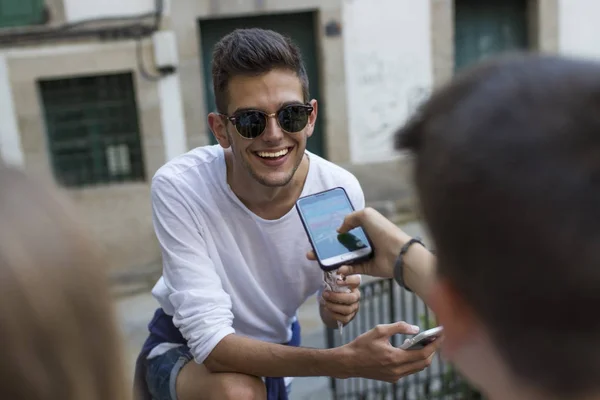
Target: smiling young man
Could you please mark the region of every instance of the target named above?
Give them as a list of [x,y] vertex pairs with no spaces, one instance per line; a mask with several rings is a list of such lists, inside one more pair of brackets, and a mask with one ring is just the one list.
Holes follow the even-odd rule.
[[[289,388],[289,377],[326,375],[340,377],[360,376],[391,381],[426,368],[436,347],[409,353],[391,347],[389,336],[415,330],[403,323],[379,327],[338,349],[324,350],[299,347],[299,327],[296,316],[299,306],[308,298],[323,289],[323,274],[318,265],[303,256],[310,246],[294,206],[299,197],[340,186],[344,187],[356,209],[365,207],[361,186],[352,174],[305,150],[307,141],[312,134],[318,113],[318,102],[309,98],[307,75],[297,47],[276,32],[257,29],[237,30],[223,38],[215,47],[212,72],[217,110],[208,116],[208,122],[219,144],[195,149],[169,162],[156,173],[152,183],[153,218],[163,257],[163,275],[152,291],[161,306],[149,326],[150,335],[138,360],[137,377],[146,382],[137,387],[155,399],[286,399]],[[360,277],[349,277],[344,284],[352,290],[348,293],[324,292],[320,302],[321,317],[326,325],[336,328],[337,322],[348,323],[358,311]]]

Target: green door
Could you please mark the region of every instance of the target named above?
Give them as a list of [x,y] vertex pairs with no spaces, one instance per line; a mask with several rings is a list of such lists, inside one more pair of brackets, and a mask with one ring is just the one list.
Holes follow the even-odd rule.
[[468,65],[481,60],[489,56],[503,52],[528,48],[527,9],[527,0],[455,0],[455,66],[457,70]]
[[[212,53],[214,45],[225,35],[238,28],[250,28],[254,27],[273,30],[290,37],[299,47],[302,53],[310,84],[310,97],[319,101],[319,115],[313,136],[308,140],[307,149],[316,154],[324,157],[323,123],[324,109],[320,93],[319,75],[317,59],[317,51],[315,33],[315,15],[312,11],[303,13],[266,15],[238,18],[217,19],[200,21],[201,52],[203,64],[205,92],[208,110],[212,111],[216,109],[211,73]],[[216,144],[213,134],[209,132],[211,143]]]
[[46,19],[45,10],[45,2],[42,0],[0,0],[0,28],[11,27],[25,26],[45,23]]

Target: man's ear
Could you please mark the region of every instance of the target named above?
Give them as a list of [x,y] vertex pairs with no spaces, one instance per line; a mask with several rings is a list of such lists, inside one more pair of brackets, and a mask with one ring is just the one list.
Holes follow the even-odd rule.
[[208,116],[208,123],[211,130],[215,138],[220,145],[224,148],[229,148],[231,145],[229,138],[227,134],[227,126],[228,122],[226,118],[216,113],[210,113]]
[[452,356],[471,339],[478,326],[478,321],[472,309],[466,302],[463,297],[453,284],[447,280],[439,277],[431,291],[428,300],[429,305],[436,316],[439,324],[444,327],[444,338],[443,351],[446,357],[452,360]]
[[318,104],[317,100],[313,99],[308,103],[313,107],[313,111],[309,117],[308,125],[309,125],[306,132],[307,136],[307,137],[311,137],[314,131],[315,126],[318,114]]

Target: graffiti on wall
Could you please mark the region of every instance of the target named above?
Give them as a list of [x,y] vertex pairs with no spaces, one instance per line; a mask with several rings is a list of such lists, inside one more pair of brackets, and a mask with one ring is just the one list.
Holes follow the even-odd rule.
[[422,85],[418,85],[418,79],[414,78],[410,59],[391,58],[383,52],[373,52],[356,53],[354,61],[357,74],[353,86],[353,101],[360,101],[362,110],[360,119],[355,120],[354,139],[360,147],[360,157],[366,160],[383,160],[393,158],[395,154],[393,147],[394,135],[397,130],[428,96],[429,89]]
[[354,0],[345,4],[344,17],[345,64],[349,111],[349,125],[352,163],[367,163],[393,160],[399,156],[393,147],[394,134],[427,96],[432,83],[430,4],[426,1],[404,0],[378,0],[376,5],[370,0]]

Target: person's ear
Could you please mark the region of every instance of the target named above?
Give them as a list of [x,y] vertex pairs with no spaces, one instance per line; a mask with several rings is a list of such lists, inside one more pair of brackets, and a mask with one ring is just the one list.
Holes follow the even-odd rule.
[[445,279],[438,279],[431,291],[428,300],[429,305],[436,316],[439,324],[444,327],[443,352],[448,359],[452,361],[453,356],[459,349],[468,344],[467,341],[471,340],[478,325],[477,319],[473,311],[453,284]]
[[231,145],[227,131],[227,124],[230,122],[224,117],[216,113],[210,113],[208,116],[208,123],[211,130],[215,138],[220,145],[224,148],[229,148]]
[[307,128],[306,133],[307,137],[309,137],[313,134],[318,114],[318,103],[316,99],[312,99],[309,103],[313,108],[313,110],[309,117],[308,125]]

